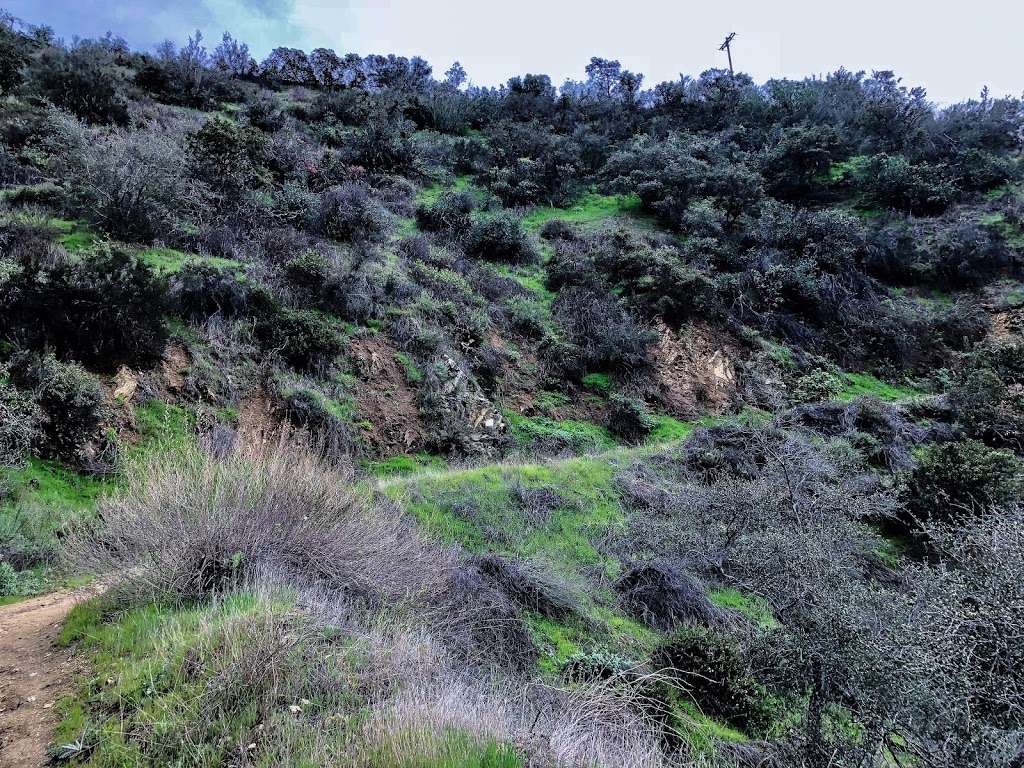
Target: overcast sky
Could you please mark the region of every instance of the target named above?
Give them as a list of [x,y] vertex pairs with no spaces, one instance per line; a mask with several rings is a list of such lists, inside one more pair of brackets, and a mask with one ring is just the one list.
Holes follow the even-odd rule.
[[986,83],[994,95],[1021,95],[1024,90],[1024,0],[864,0],[845,2],[790,0],[665,0],[624,0],[617,2],[562,0],[352,0],[6,0],[0,0],[9,11],[29,22],[50,24],[62,37],[103,35],[109,29],[126,38],[136,48],[149,49],[168,36],[180,42],[199,27],[212,49],[225,29],[246,42],[259,59],[277,44],[303,48],[327,47],[343,52],[423,55],[439,75],[457,58],[477,85],[495,85],[524,72],[547,73],[557,85],[566,78],[583,79],[583,68],[593,55],[619,59],[627,68],[646,74],[645,85],[726,65],[725,54],[716,49],[727,32],[738,33],[733,47],[735,68],[750,73],[758,83],[779,76],[796,78],[833,71],[842,65],[854,70],[893,69],[909,85],[925,85],[932,100],[944,103],[975,97]]

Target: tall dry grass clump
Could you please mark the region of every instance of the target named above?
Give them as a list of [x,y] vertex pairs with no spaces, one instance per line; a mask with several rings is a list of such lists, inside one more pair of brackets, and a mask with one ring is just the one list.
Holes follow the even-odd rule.
[[370,605],[399,605],[407,602],[432,603],[442,593],[455,561],[451,553],[426,541],[397,511],[359,496],[353,489],[351,471],[326,467],[309,451],[283,445],[270,452],[240,451],[216,458],[197,448],[159,457],[133,473],[124,492],[103,502],[95,523],[72,534],[67,550],[71,568],[106,577],[114,573],[120,594],[138,599],[181,603],[235,587],[257,571],[276,570],[301,583],[317,583]]

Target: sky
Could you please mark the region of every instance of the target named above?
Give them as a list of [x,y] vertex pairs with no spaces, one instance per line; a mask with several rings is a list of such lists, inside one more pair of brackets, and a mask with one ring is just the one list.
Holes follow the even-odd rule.
[[839,3],[826,0],[702,0],[622,0],[618,2],[563,0],[433,0],[147,0],[0,0],[7,10],[26,21],[51,25],[61,37],[96,37],[110,30],[126,38],[133,48],[149,50],[166,37],[182,43],[196,28],[201,29],[211,50],[226,29],[245,42],[259,59],[278,44],[310,50],[322,46],[343,52],[419,55],[428,60],[439,77],[457,58],[476,85],[498,85],[517,73],[548,73],[557,85],[567,78],[582,79],[591,55],[620,60],[625,68],[644,73],[646,86],[728,64],[718,47],[727,33],[734,31],[733,64],[760,83],[772,78],[823,75],[842,67],[853,70],[894,70],[908,86],[923,85],[933,101],[943,104],[976,97],[985,84],[995,96],[1024,94],[1024,3],[1020,0],[861,0]]

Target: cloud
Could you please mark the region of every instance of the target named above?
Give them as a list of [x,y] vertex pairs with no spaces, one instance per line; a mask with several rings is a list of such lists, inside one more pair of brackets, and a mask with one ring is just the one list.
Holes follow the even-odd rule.
[[148,50],[166,38],[181,43],[197,29],[202,31],[208,42],[218,40],[223,31],[229,31],[237,38],[247,42],[256,53],[264,53],[275,45],[302,45],[303,32],[292,20],[295,10],[295,0],[186,0],[158,5],[149,0],[126,0],[116,3],[105,0],[7,0],[6,9],[29,23],[50,25],[64,39],[101,36],[110,31],[125,38],[134,48]]

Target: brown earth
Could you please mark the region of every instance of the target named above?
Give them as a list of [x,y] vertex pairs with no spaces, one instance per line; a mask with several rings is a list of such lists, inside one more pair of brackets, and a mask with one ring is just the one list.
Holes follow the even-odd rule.
[[31,768],[48,764],[47,752],[57,718],[53,708],[58,699],[71,690],[76,669],[75,659],[71,651],[54,645],[64,619],[75,604],[96,594],[98,590],[94,586],[60,591],[0,607],[0,768]]
[[660,337],[653,350],[657,395],[669,413],[677,418],[688,419],[708,413],[720,413],[728,408],[736,395],[737,377],[734,362],[742,354],[732,339],[709,326],[697,323],[675,331],[662,324],[658,329]]
[[362,436],[372,455],[386,456],[416,451],[422,447],[426,431],[417,405],[415,392],[408,384],[404,370],[396,357],[396,350],[389,342],[378,336],[352,340],[349,349],[355,373],[363,384],[354,393],[358,417],[367,423]]

